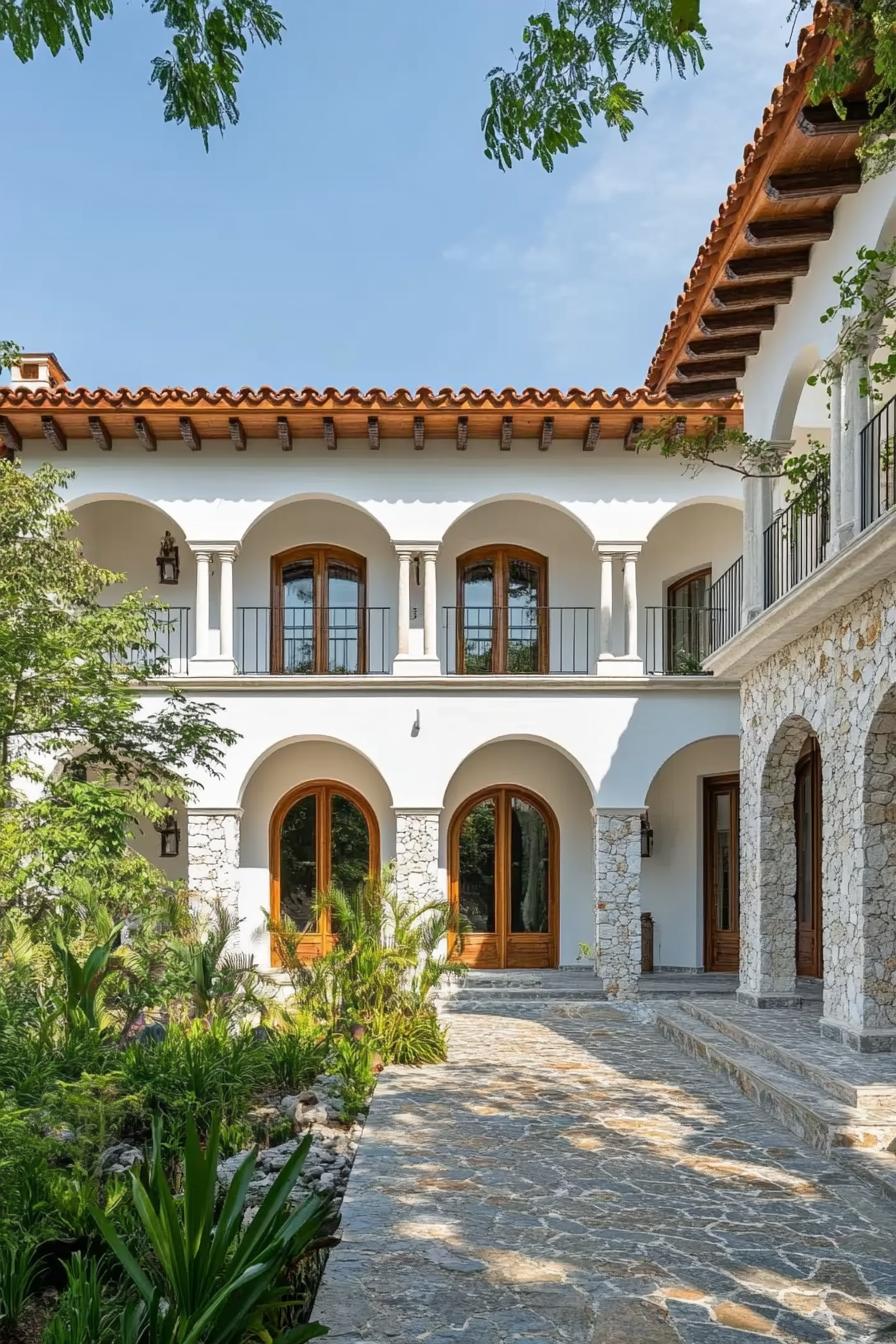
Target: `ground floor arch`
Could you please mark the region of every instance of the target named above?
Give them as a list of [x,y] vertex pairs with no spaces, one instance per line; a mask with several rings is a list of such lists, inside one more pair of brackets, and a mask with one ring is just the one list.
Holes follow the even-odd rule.
[[862,784],[862,902],[860,922],[862,954],[861,963],[862,989],[866,1012],[865,1027],[871,1031],[892,1032],[896,1025],[896,685],[884,692],[872,717],[865,743]]

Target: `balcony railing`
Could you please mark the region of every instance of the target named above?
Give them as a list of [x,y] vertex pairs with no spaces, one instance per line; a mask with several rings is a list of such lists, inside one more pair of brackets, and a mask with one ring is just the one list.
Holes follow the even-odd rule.
[[711,585],[709,605],[714,614],[711,629],[710,645],[711,651],[715,651],[740,631],[742,623],[743,591],[743,557],[741,556]]
[[764,533],[764,606],[768,607],[793,588],[821,565],[826,557],[830,534],[830,484],[827,474],[819,474],[773,521]]
[[277,675],[303,674],[344,675],[365,673],[380,674],[391,671],[390,608],[352,606],[320,608],[285,608],[275,612],[269,607],[237,607],[234,632],[235,656],[238,672],[242,674]]
[[712,650],[711,639],[719,614],[709,607],[653,606],[645,608],[646,641],[645,660],[645,672],[650,675],[704,676],[703,662]]
[[862,487],[861,510],[861,529],[869,526],[896,504],[896,469],[894,465],[894,452],[896,448],[896,396],[882,407],[861,431],[860,442]]
[[130,667],[139,667],[151,663],[161,664],[162,671],[167,674],[180,675],[187,673],[190,653],[190,609],[172,607],[155,613],[151,628],[151,640],[145,645],[132,647],[125,656],[124,661]]
[[593,668],[594,609],[589,607],[467,607],[448,607],[444,609],[445,668],[448,674],[556,674],[585,675]]

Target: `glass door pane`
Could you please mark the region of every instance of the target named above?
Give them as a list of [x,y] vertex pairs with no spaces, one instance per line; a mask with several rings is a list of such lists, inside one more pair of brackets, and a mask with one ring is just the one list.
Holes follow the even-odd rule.
[[332,673],[356,673],[362,670],[361,659],[361,612],[363,592],[360,575],[355,566],[332,560],[327,565],[328,671]]
[[510,673],[534,673],[539,671],[539,572],[536,566],[521,559],[510,558],[507,565],[506,620],[507,649],[506,670]]
[[467,922],[471,933],[494,933],[496,929],[495,841],[496,837],[496,807],[494,798],[490,798],[477,803],[466,816],[462,824],[459,839],[459,860],[458,887],[460,916]]
[[312,794],[297,801],[289,810],[282,824],[280,840],[280,917],[288,917],[298,928],[305,929],[313,923],[313,906],[317,891],[316,837],[317,817],[317,797]]
[[677,584],[668,592],[668,628],[667,673],[689,674],[699,671],[709,651],[709,617],[707,610],[711,580],[711,574],[703,571]]
[[800,925],[812,927],[813,921],[813,851],[814,812],[811,782],[811,768],[800,769],[797,776],[796,789],[797,865],[797,914]]
[[475,675],[493,672],[494,638],[495,567],[491,558],[468,565],[463,571],[461,590],[462,599],[461,654],[461,670]]
[[512,797],[510,803],[509,867],[509,923],[511,933],[547,933],[549,929],[548,896],[549,835],[545,819],[536,807],[520,798]]
[[713,851],[713,878],[716,931],[729,932],[733,930],[732,907],[732,862],[731,795],[727,793],[716,793],[715,800]]
[[311,673],[314,669],[315,616],[314,609],[314,568],[312,559],[308,557],[283,567],[281,600],[282,610],[282,671],[289,673]]
[[349,895],[359,891],[370,876],[370,838],[367,820],[363,812],[355,802],[335,792],[331,798],[330,864],[330,884]]

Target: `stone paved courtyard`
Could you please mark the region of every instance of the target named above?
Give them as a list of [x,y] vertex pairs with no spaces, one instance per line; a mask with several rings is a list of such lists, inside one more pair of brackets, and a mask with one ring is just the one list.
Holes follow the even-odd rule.
[[600,1003],[497,1008],[450,1017],[451,1060],[448,1066],[389,1070],[381,1079],[344,1204],[344,1240],[330,1258],[315,1313],[339,1344],[512,1344],[556,1344],[757,1344],[761,1341],[862,1340],[896,1316],[896,1205],[879,1197],[834,1162],[805,1146],[716,1074],[670,1046],[652,1028]]

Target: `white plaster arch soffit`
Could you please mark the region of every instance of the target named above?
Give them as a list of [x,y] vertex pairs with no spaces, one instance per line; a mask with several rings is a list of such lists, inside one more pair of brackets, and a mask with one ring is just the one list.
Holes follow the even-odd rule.
[[[450,761],[445,757],[444,783],[441,794],[443,806],[456,777],[465,766],[488,748],[501,744],[530,743],[543,747],[566,760],[579,775],[593,803],[595,795],[595,789],[589,773],[575,753],[561,743],[533,734],[510,733],[489,738],[460,753]],[[530,787],[537,793],[541,793],[536,779],[515,781],[495,780],[495,784],[511,782]]]
[[81,510],[91,505],[123,503],[141,506],[155,513],[183,538],[189,535],[182,518],[178,516],[177,505],[162,504],[138,495],[122,492],[101,492],[95,491],[86,491],[80,495],[63,495],[62,500],[67,511],[75,515]]
[[[303,744],[333,746],[351,754],[375,772],[391,805],[394,800],[387,773],[375,759],[356,745],[338,737],[316,733],[309,733],[280,738],[271,743],[253,758],[245,767],[242,761],[235,758],[230,769],[234,778],[239,776],[241,780],[233,806],[241,807],[250,783],[260,768],[281,751]],[[352,780],[345,780],[346,784],[353,785]],[[296,783],[301,784],[302,780],[297,779]]]

